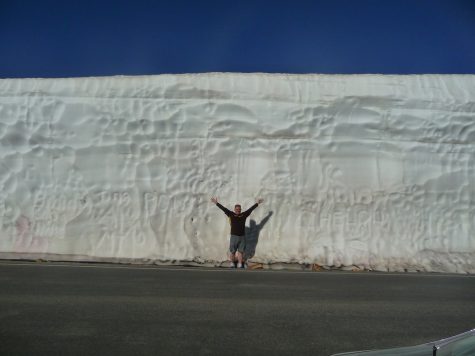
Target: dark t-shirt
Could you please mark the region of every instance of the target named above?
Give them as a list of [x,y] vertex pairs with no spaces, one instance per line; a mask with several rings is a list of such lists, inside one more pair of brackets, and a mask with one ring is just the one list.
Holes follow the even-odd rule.
[[231,235],[241,236],[245,236],[245,222],[247,218],[251,213],[258,205],[257,203],[247,210],[238,215],[231,211],[226,208],[219,203],[215,204],[228,216],[230,222],[231,228]]

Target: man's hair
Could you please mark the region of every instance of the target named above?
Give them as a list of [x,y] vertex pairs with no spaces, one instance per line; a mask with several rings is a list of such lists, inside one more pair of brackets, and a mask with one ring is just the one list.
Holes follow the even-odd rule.
[[240,207],[241,209],[241,205],[239,204],[234,204],[236,205],[233,207],[237,208],[235,207]]

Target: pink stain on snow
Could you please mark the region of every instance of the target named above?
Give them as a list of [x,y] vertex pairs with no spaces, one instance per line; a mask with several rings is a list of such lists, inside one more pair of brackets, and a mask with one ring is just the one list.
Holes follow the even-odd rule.
[[31,222],[27,216],[21,215],[17,220],[15,224],[16,226],[16,236],[13,248],[14,248],[14,252],[46,252],[48,245],[48,241],[46,237],[37,236],[32,233],[31,228]]

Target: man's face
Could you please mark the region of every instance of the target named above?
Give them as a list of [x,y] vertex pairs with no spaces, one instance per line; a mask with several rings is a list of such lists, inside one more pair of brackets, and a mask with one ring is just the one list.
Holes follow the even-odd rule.
[[241,212],[241,206],[239,205],[235,205],[234,210],[235,214],[239,215]]

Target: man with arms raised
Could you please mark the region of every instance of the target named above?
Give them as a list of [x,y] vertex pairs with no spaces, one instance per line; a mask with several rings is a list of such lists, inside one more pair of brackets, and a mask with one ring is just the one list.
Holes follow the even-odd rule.
[[229,259],[231,262],[231,267],[234,267],[237,260],[237,268],[243,268],[243,256],[245,245],[245,223],[247,218],[256,207],[263,202],[263,199],[258,199],[256,203],[250,208],[244,212],[241,212],[241,204],[236,204],[234,208],[234,212],[230,211],[219,203],[216,197],[214,197],[210,200],[215,204],[228,216],[231,227],[229,254]]

